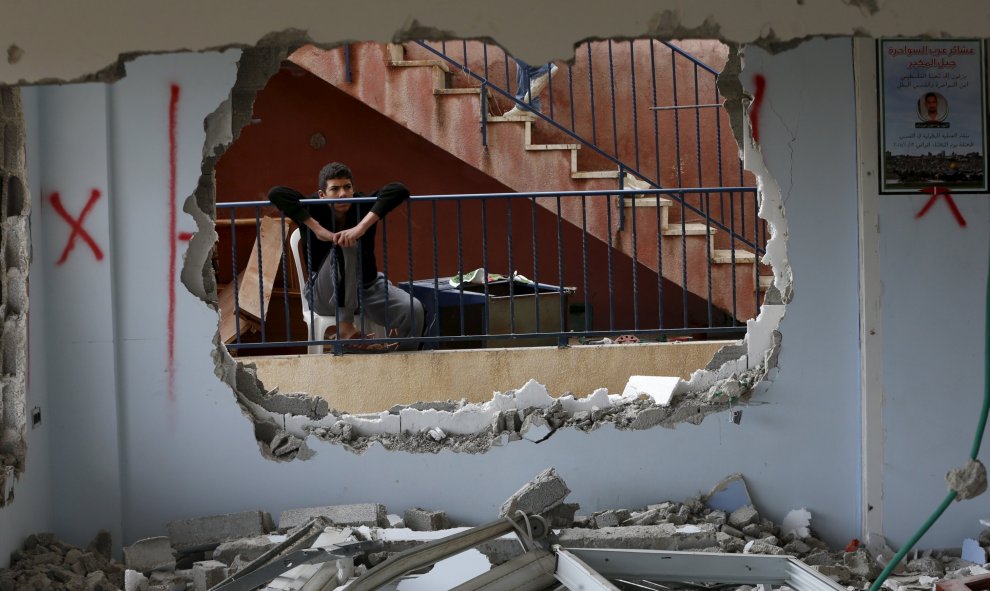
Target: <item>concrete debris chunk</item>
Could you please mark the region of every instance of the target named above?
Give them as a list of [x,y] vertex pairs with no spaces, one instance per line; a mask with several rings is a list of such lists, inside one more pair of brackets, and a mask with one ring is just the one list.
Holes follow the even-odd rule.
[[751,505],[747,505],[732,511],[728,518],[728,523],[732,526],[740,530],[746,526],[758,522],[760,517],[756,509]]
[[155,571],[174,571],[176,562],[172,547],[168,537],[159,536],[140,540],[129,546],[123,548],[125,568],[146,574]]
[[148,591],[149,582],[148,578],[140,572],[131,569],[125,570],[124,583],[124,591]]
[[953,490],[957,492],[956,501],[973,498],[982,494],[987,490],[987,474],[986,469],[980,461],[975,459],[970,459],[963,467],[957,468],[950,471],[946,476],[949,490]]
[[931,557],[921,557],[909,562],[906,566],[907,570],[913,573],[917,573],[921,575],[930,576],[941,578],[945,575],[945,571],[944,567],[940,561]]
[[553,467],[542,472],[507,499],[501,507],[499,515],[513,517],[518,510],[528,514],[542,514],[560,505],[571,491]]
[[207,591],[224,580],[227,576],[227,565],[218,561],[213,560],[193,563],[193,582],[195,591]]
[[87,546],[87,551],[101,556],[104,560],[109,561],[112,557],[112,540],[110,532],[106,530],[100,530],[93,539]]
[[551,528],[560,529],[558,528],[572,527],[574,523],[576,513],[580,507],[578,503],[563,503],[546,512],[543,515],[549,522]]
[[214,549],[222,542],[240,538],[261,535],[273,530],[271,516],[266,512],[256,510],[173,521],[167,524],[168,536],[173,547],[180,552],[189,552]]
[[821,574],[830,578],[841,584],[845,584],[849,582],[852,577],[849,569],[841,565],[816,565],[812,567]]
[[753,540],[745,544],[743,552],[749,554],[765,554],[778,555],[784,553],[783,549],[768,543],[762,540]]
[[364,503],[362,504],[340,505],[294,509],[283,511],[279,517],[278,531],[282,533],[289,531],[303,525],[316,517],[323,517],[334,525],[356,527],[362,526],[387,528],[389,524],[386,508],[383,504],[373,503]]
[[616,527],[623,524],[626,520],[630,519],[630,512],[627,510],[606,510],[593,515],[593,520],[596,528],[611,527]]
[[435,531],[449,529],[450,523],[447,514],[443,511],[431,511],[420,508],[410,508],[405,511],[403,519],[406,527],[414,531]]
[[277,545],[267,534],[260,536],[255,536],[233,540],[219,544],[212,552],[212,560],[220,562],[228,566],[234,563],[235,559],[240,557],[242,561],[250,562],[256,559],[269,550]]
[[873,560],[869,556],[864,550],[858,550],[854,552],[846,552],[843,556],[843,563],[853,575],[872,580],[878,576],[883,569]]

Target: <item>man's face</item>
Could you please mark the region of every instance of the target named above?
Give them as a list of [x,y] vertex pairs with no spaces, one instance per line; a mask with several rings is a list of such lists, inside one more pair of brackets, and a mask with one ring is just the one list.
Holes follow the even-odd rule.
[[933,96],[926,96],[925,101],[926,109],[929,116],[937,116],[938,112],[938,101],[937,97]]
[[[353,183],[351,179],[345,178],[327,179],[326,185],[319,193],[320,197],[326,199],[332,199],[349,198],[353,196],[354,192]],[[345,212],[351,207],[352,203],[337,203],[333,205],[335,211],[341,212]]]

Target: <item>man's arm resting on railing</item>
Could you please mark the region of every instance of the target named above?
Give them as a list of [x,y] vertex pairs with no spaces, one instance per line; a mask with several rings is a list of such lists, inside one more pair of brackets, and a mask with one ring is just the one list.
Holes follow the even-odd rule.
[[275,206],[298,225],[308,227],[316,238],[322,241],[335,242],[336,235],[325,228],[314,219],[306,208],[299,202],[305,197],[300,193],[292,188],[281,186],[276,186],[269,191],[268,198]]
[[403,202],[407,200],[410,195],[409,191],[403,184],[395,182],[387,184],[375,193],[376,200],[371,209],[355,226],[337,233],[337,243],[344,247],[355,245],[358,239],[362,236],[377,222]]

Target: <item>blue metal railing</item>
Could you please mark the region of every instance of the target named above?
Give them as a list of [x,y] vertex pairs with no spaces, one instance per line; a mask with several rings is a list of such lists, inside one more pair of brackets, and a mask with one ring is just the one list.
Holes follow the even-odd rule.
[[[557,345],[627,334],[657,340],[688,336],[695,338],[734,338],[745,330],[745,321],[758,313],[759,291],[754,264],[736,261],[736,249],[752,252],[753,246],[734,236],[730,241],[731,264],[715,265],[711,238],[721,227],[706,209],[712,195],[735,202],[753,198],[754,187],[732,187],[442,195],[414,196],[379,223],[379,257],[386,280],[407,291],[410,310],[416,297],[427,311],[426,335],[390,336],[395,319],[374,317],[357,292],[362,336],[376,319],[383,330],[376,337],[345,341],[347,346],[381,343],[414,343],[426,348],[537,345]],[[217,203],[217,209],[228,212],[229,234],[221,232],[217,279],[233,288],[232,303],[221,303],[222,317],[233,317],[236,333],[227,345],[231,350],[286,352],[286,348],[329,345],[336,354],[347,352],[344,343],[307,330],[298,323],[317,326],[312,292],[304,288],[307,278],[297,281],[291,258],[301,254],[288,251],[289,221],[266,201]],[[662,211],[673,203],[687,209],[689,196],[704,204],[703,248],[691,243],[683,221],[665,226]],[[642,226],[635,215],[625,243],[617,244],[612,209],[631,205],[644,212],[654,212],[656,222]],[[479,268],[511,279],[452,284],[449,279]],[[244,291],[257,289],[261,309],[249,315],[241,306]],[[256,258],[258,286],[245,285],[244,270],[238,262]],[[265,233],[265,240],[281,242],[262,244],[262,218],[277,219],[281,231]],[[271,265],[277,266],[283,279],[265,284],[264,271]],[[567,221],[564,210],[579,208],[580,226]],[[311,244],[304,245],[306,269],[314,269]],[[309,297],[309,317],[303,318],[301,297]],[[338,202],[369,203],[375,198],[338,199]],[[680,233],[678,241],[660,237]],[[302,203],[327,203],[316,198]],[[687,268],[697,271],[689,281]],[[250,257],[242,255],[250,244]],[[271,308],[282,306],[281,315]],[[257,327],[250,335],[245,327]]]
[[[489,118],[500,111],[499,102],[525,109],[547,127],[547,133],[563,134],[593,153],[603,166],[613,166],[619,171],[618,187],[623,187],[623,175],[631,174],[655,187],[716,187],[728,184],[753,187],[738,158],[723,158],[723,143],[735,146],[730,126],[722,124],[721,96],[715,84],[718,72],[674,44],[652,40],[608,41],[587,43],[575,52],[575,63],[560,68],[560,74],[549,78],[547,89],[549,107],[534,110],[517,98],[525,89],[513,88],[512,74],[517,63],[497,45],[476,41],[459,43],[457,55],[443,42],[417,41],[412,45],[448,62],[471,84],[480,85],[482,97],[482,144],[487,145]],[[756,247],[757,254],[763,254],[768,233],[765,224],[758,217],[755,191],[751,203],[730,203],[728,212],[723,195],[718,198],[717,206],[696,204],[690,210],[706,209],[725,229]],[[629,53],[628,65],[622,66],[615,57],[617,47]],[[693,116],[694,138],[685,136],[685,125]],[[625,229],[625,212],[620,208],[618,230]],[[653,155],[653,171],[645,169],[644,158]],[[600,129],[599,118],[608,120],[612,128]],[[652,129],[647,117],[639,117],[645,109],[652,115]],[[658,50],[668,52],[669,60],[658,59]],[[617,89],[627,80],[629,86],[618,97]],[[604,114],[598,109],[601,102],[609,103]],[[605,101],[595,94],[603,90],[608,94]],[[599,68],[608,68],[605,76],[595,74]],[[620,141],[622,135],[632,136],[632,142]],[[586,85],[578,81],[580,73],[586,76]],[[627,100],[630,108],[618,104]],[[490,92],[495,101],[487,100]]]

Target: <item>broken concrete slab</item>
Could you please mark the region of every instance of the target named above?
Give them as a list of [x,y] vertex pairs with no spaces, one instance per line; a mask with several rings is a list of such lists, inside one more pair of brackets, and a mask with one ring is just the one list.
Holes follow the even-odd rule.
[[618,510],[613,509],[604,511],[597,513],[592,516],[594,525],[598,528],[609,527],[616,527],[623,524],[626,520],[630,519],[630,511],[622,509]]
[[215,549],[221,542],[247,537],[262,535],[273,530],[271,515],[258,510],[173,521],[167,524],[168,536],[173,547],[180,552]]
[[340,505],[294,509],[283,511],[279,517],[278,531],[282,533],[303,525],[316,517],[323,517],[333,524],[340,526],[349,526],[388,527],[389,523],[385,506],[377,503],[365,503],[363,504]]
[[129,569],[125,571],[124,580],[124,591],[148,591],[149,580],[146,576],[139,572],[134,570]]
[[207,591],[225,579],[228,571],[227,565],[219,561],[211,560],[211,561],[195,562],[192,569],[193,573],[193,582],[195,591]]
[[443,511],[432,511],[416,507],[408,509],[404,512],[403,520],[406,528],[416,531],[435,531],[449,529],[450,523],[447,514]]
[[641,396],[650,397],[658,406],[668,406],[682,380],[678,377],[633,375],[629,378],[622,394],[623,398],[637,398]]
[[129,546],[123,548],[124,561],[126,568],[145,574],[154,571],[174,571],[176,562],[169,537],[159,536],[140,540]]
[[616,548],[658,550],[689,550],[717,546],[716,528],[708,523],[695,526],[678,526],[666,524],[643,526],[610,527],[598,529],[573,528],[561,529],[555,537],[555,542],[564,547],[577,548]]
[[542,514],[560,505],[571,491],[553,467],[545,470],[509,497],[501,507],[499,516],[514,516],[518,510],[528,514]]

